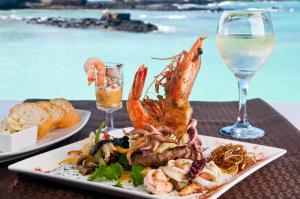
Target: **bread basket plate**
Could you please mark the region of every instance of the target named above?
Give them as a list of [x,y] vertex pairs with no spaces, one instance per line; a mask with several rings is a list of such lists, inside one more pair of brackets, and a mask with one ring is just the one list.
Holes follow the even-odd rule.
[[[72,166],[66,168],[66,165],[58,164],[63,160],[69,157],[67,153],[72,150],[80,150],[80,141],[79,141],[35,156],[13,164],[8,167],[10,170],[38,177],[55,182],[81,188],[117,196],[121,196],[123,198],[141,198],[174,199],[201,198],[197,194],[181,197],[175,192],[171,192],[170,194],[162,195],[153,195],[148,193],[144,190],[143,186],[133,187],[131,183],[122,183],[124,188],[113,187],[117,183],[113,181],[103,182],[91,182],[87,180],[87,176],[83,176]],[[252,166],[234,176],[231,180],[212,192],[206,198],[214,199],[219,197],[228,190],[242,180],[267,164],[278,158],[286,153],[286,150],[278,148],[236,141],[208,136],[204,136],[200,135],[204,148],[209,147],[204,153],[206,155],[210,153],[213,149],[222,144],[227,144],[231,143],[244,145],[248,151],[252,151],[258,156],[263,156],[262,159]],[[111,132],[115,137],[119,137],[123,135],[121,130],[118,130]]]
[[66,139],[80,131],[85,125],[88,121],[90,117],[91,113],[90,111],[76,109],[80,116],[80,122],[77,124],[68,128],[64,128],[56,129],[48,133],[45,137],[40,140],[37,141],[36,144],[16,151],[4,152],[0,152],[0,162],[3,162],[18,158],[42,149],[52,145],[56,143]]

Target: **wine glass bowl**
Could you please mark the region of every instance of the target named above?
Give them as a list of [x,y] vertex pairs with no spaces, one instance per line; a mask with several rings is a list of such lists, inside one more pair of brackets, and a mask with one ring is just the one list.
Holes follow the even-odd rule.
[[[113,112],[118,110],[122,108],[123,81],[123,74],[122,69],[123,65],[121,64],[109,62],[105,62],[105,74],[104,79],[98,80],[96,75],[95,74],[96,80],[95,87],[96,101],[96,105],[97,109],[107,112],[106,113],[105,131],[110,131],[114,129],[113,116]],[[104,84],[99,84],[98,81],[102,81],[104,80]]]
[[263,130],[252,126],[247,119],[246,107],[247,93],[250,81],[254,74],[260,69],[267,59],[270,56],[275,45],[275,39],[274,32],[270,15],[265,12],[253,11],[227,11],[222,14],[217,31],[216,41],[218,50],[224,62],[233,73],[238,81],[239,93],[239,111],[237,120],[235,124],[220,129],[220,134],[228,135],[237,138],[245,139],[262,137],[265,134]]

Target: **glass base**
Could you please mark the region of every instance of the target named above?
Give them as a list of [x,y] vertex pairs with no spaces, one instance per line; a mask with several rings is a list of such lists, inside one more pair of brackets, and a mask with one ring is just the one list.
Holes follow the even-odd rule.
[[238,122],[231,126],[229,126],[223,127],[223,128],[219,130],[219,133],[223,135],[229,136],[240,139],[253,139],[262,137],[265,135],[265,131],[259,128],[257,128],[253,126],[249,123],[244,124]]

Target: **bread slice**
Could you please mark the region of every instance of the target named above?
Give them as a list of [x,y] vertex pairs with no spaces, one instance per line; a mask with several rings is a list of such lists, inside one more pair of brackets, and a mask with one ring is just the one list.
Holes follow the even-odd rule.
[[72,126],[76,124],[80,121],[80,117],[78,113],[74,108],[71,103],[67,100],[63,98],[57,98],[52,100],[49,102],[53,103],[58,106],[64,109],[65,111],[65,113],[64,118],[63,118],[59,127],[61,127],[63,128]]
[[56,128],[60,127],[63,119],[66,113],[64,109],[60,107],[55,104],[48,101],[40,101],[36,104],[48,110],[49,113],[50,111],[52,122],[53,120],[53,129]]
[[17,118],[28,125],[34,125],[38,126],[38,139],[40,139],[46,135],[53,127],[53,123],[51,118],[51,114],[44,108],[34,103],[22,103],[13,107],[10,111],[10,117]]

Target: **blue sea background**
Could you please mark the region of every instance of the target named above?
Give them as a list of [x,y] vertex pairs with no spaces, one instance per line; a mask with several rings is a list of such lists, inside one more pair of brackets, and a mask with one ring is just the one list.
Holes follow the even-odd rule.
[[[188,49],[201,33],[209,35],[203,47],[202,65],[189,100],[223,101],[228,100],[236,100],[238,96],[237,84],[233,75],[224,64],[217,51],[215,39],[218,22],[221,13],[202,11],[169,11],[121,10],[121,12],[130,12],[133,19],[138,19],[158,25],[159,31],[148,33],[132,33],[103,30],[65,29],[40,25],[30,25],[20,21],[21,17],[101,17],[102,10],[88,10],[78,9],[76,10],[14,10],[0,11],[0,99],[15,99],[64,97],[70,99],[95,99],[93,86],[88,87],[82,64],[88,57],[95,56],[107,61],[120,62],[124,64],[124,99],[127,99],[134,75],[139,65],[144,64],[149,67],[147,86],[151,82],[153,76],[163,69],[167,62],[149,59],[152,57],[168,57],[179,53],[184,49]],[[231,2],[213,3],[206,6],[211,7],[236,8],[255,10],[268,10],[271,14],[276,34],[276,46],[272,55],[264,66],[253,78],[249,92],[249,98],[260,97],[269,102],[300,102],[300,16],[300,2],[294,1],[287,1],[283,2]]]

